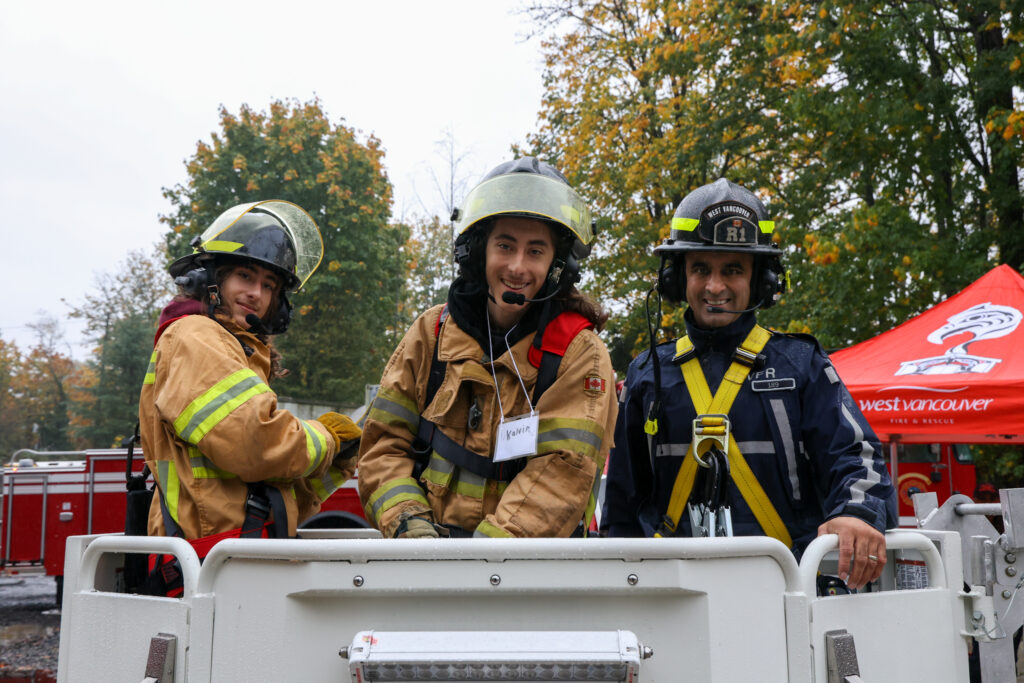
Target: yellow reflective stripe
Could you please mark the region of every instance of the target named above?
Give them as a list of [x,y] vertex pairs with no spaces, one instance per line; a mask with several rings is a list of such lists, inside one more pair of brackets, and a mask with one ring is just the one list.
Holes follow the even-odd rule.
[[225,417],[250,398],[259,394],[271,391],[270,387],[253,371],[247,368],[229,375],[192,401],[174,421],[174,428],[179,437],[188,442],[195,445]]
[[143,384],[146,385],[155,383],[155,368],[158,352],[155,348],[149,362],[146,373],[144,377]]
[[372,519],[379,524],[381,514],[399,503],[410,500],[418,502],[429,508],[429,504],[423,491],[416,480],[410,477],[404,477],[387,482],[371,495],[365,506],[365,510],[367,517]]
[[496,526],[485,520],[476,527],[473,537],[496,538],[513,538],[512,534]]
[[581,419],[561,418],[541,418],[539,422],[538,445],[538,454],[559,450],[578,452],[597,462],[603,439],[603,427],[593,421]]
[[302,476],[305,477],[310,475],[324,460],[327,450],[326,436],[313,426],[310,421],[302,421],[301,423],[306,433],[306,446],[309,457],[309,464]]
[[[449,489],[459,494],[478,499],[483,499],[486,489],[487,479],[465,469],[457,467],[434,451],[427,466],[421,474],[421,479]],[[455,474],[457,468],[459,474]],[[500,486],[501,491],[505,490]]]
[[244,245],[242,243],[223,240],[210,240],[203,244],[203,248],[207,250],[225,252],[235,252]]
[[680,231],[691,232],[696,228],[699,223],[699,219],[693,218],[673,217],[671,224],[671,229]]
[[347,479],[342,469],[331,465],[323,476],[319,478],[309,480],[312,488],[322,503],[328,498],[344,484]]
[[773,232],[775,226],[773,221],[758,221],[759,227],[762,233],[768,234]]
[[454,475],[455,465],[442,457],[435,451],[433,451],[427,466],[421,474],[422,479],[443,487],[449,487]]
[[374,399],[368,412],[367,419],[385,424],[403,426],[413,434],[417,433],[420,418],[419,411],[415,401],[396,391],[389,388],[381,388],[378,394]]
[[169,513],[173,520],[180,525],[179,521],[178,508],[180,493],[180,481],[178,477],[174,463],[170,461],[158,461],[156,473],[160,484],[159,493],[164,496],[164,500]]
[[[681,368],[685,383],[697,414],[728,414],[734,400],[750,371],[750,366],[735,361],[731,363],[716,393],[713,398],[697,358],[693,355]],[[730,433],[728,453],[732,478],[765,533],[792,547],[792,540],[779,515],[740,451],[734,437]],[[692,440],[675,481],[666,514],[675,530],[691,493],[698,466],[692,452],[693,446]],[[772,334],[756,324],[740,347],[755,356],[764,348]],[[689,339],[685,336],[677,341],[677,357],[692,349]]]
[[232,479],[237,478],[237,475],[229,471],[216,466],[210,459],[200,452],[198,448],[190,445],[188,449],[192,474],[194,479]]
[[452,489],[458,494],[477,499],[483,499],[487,480],[481,476],[460,468],[458,477]]

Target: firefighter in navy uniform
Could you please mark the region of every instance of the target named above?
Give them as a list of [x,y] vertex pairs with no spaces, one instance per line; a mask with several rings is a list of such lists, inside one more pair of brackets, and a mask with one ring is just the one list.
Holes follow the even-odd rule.
[[429,309],[414,322],[385,367],[379,392],[365,422],[359,462],[359,490],[368,518],[389,538],[452,536],[527,537],[582,535],[589,524],[615,421],[614,375],[607,350],[596,334],[608,316],[574,287],[579,278],[577,262],[589,253],[594,234],[588,209],[559,171],[529,156],[497,166],[469,193],[457,214],[455,254],[461,274],[450,286],[446,304]]
[[[148,535],[172,535],[188,539],[202,559],[219,539],[237,537],[294,537],[297,524],[316,513],[324,500],[353,474],[359,430],[348,417],[329,412],[316,420],[302,420],[277,406],[277,397],[267,383],[281,372],[271,336],[283,333],[289,325],[291,307],[286,296],[306,283],[322,258],[322,240],[313,219],[301,208],[288,202],[273,200],[240,205],[223,212],[193,244],[195,251],[175,261],[169,268],[180,292],[162,312],[139,402],[140,434],[146,461],[158,484],[149,511]],[[167,586],[150,586],[151,591],[173,593],[174,578],[167,559],[161,563]]]
[[879,442],[814,337],[774,333],[757,326],[755,309],[770,307],[785,288],[779,250],[772,240],[774,225],[761,201],[753,193],[723,178],[686,195],[674,214],[670,237],[654,250],[661,256],[657,290],[670,303],[687,303],[685,336],[637,356],[628,368],[607,479],[605,523],[611,536],[771,535],[791,547],[798,556],[815,536],[834,532],[840,539],[839,575],[854,589],[880,576],[885,560],[884,530],[897,525],[896,494],[881,456]]

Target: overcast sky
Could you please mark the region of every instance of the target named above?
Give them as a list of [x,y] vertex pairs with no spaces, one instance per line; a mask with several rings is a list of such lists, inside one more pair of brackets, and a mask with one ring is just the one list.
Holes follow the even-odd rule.
[[218,128],[218,106],[237,112],[242,102],[264,111],[275,98],[319,99],[330,118],[380,139],[386,152],[385,166],[394,188],[396,217],[441,210],[430,170],[442,176],[447,170],[435,144],[451,129],[458,147],[470,154],[463,167],[472,181],[510,155],[509,146],[533,132],[542,92],[540,42],[523,40],[530,27],[518,12],[521,0],[374,0],[284,3],[255,1],[95,2],[0,0],[0,200],[4,207],[0,231],[0,336],[26,351],[35,340],[27,325],[46,313],[61,319],[71,354],[84,359],[90,348],[61,299],[80,304],[99,272],[112,272],[130,249],[149,249],[164,232],[157,216],[171,210],[160,189],[186,181],[184,160]]

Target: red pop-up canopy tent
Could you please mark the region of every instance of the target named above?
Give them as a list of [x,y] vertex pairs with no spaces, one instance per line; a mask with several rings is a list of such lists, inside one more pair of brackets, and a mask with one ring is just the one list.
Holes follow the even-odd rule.
[[830,355],[834,364],[858,405],[882,441],[910,443],[993,443],[1024,442],[1024,324],[1024,278],[1009,266],[1000,265],[957,294],[888,332]]

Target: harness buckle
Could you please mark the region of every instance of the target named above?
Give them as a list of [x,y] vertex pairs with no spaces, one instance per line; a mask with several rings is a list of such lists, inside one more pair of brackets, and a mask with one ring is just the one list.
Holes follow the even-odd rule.
[[245,507],[254,516],[264,520],[268,518],[271,509],[269,500],[259,495],[255,491],[250,491],[246,499]]
[[671,363],[676,366],[681,366],[696,356],[696,351],[694,347],[690,346],[689,348],[677,353],[671,360]]
[[730,422],[728,416],[724,414],[703,414],[698,416],[693,420],[692,449],[693,456],[701,467],[709,468],[709,464],[703,457],[709,450],[716,447],[723,452],[727,453],[729,449]]
[[753,368],[757,362],[758,358],[758,354],[750,351],[740,346],[735,349],[733,357],[734,361],[744,365],[750,368]]

